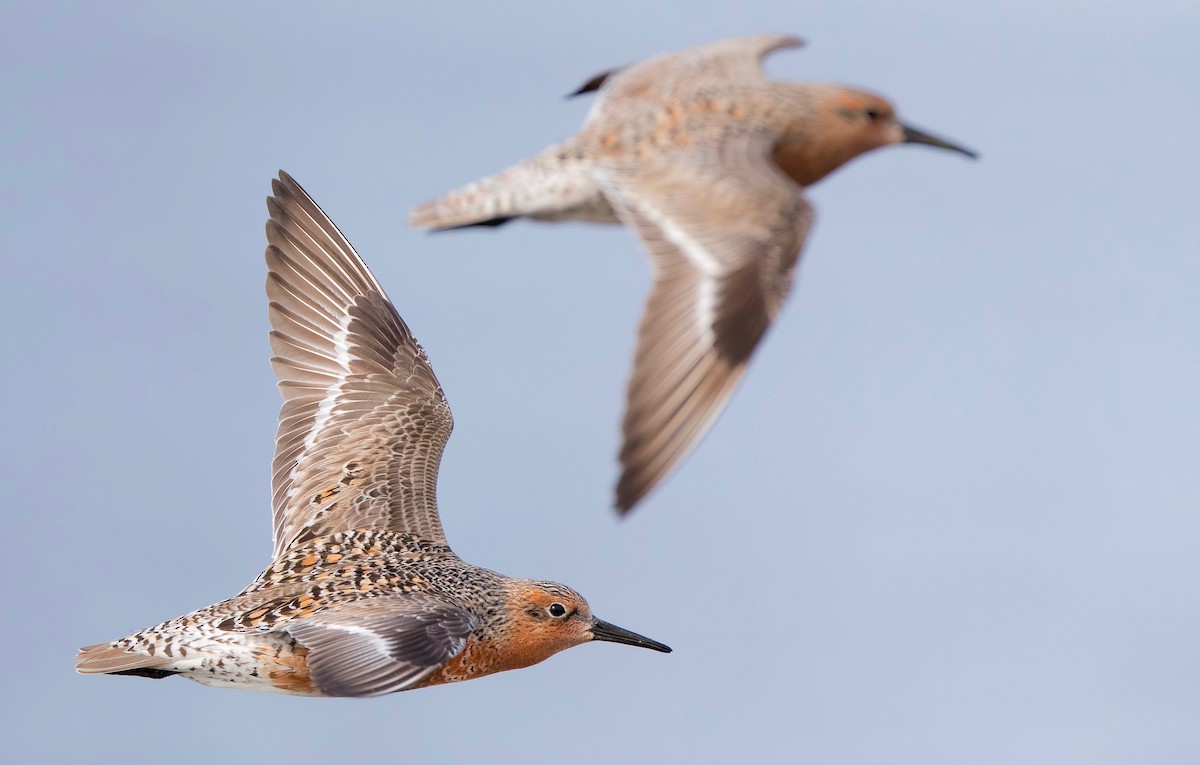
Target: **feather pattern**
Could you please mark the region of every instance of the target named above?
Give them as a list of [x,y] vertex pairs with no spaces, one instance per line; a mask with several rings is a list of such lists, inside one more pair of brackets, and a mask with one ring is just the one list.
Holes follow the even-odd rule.
[[350,529],[383,529],[412,533],[432,542],[445,542],[436,504],[436,479],[441,456],[452,428],[452,417],[443,392],[424,353],[382,289],[336,226],[292,179],[282,172],[268,204],[267,288],[274,368],[283,398],[273,466],[274,541],[276,557],[298,542]]
[[307,659],[311,680],[316,689],[328,696],[374,696],[403,690],[418,682],[461,652],[469,635],[480,623],[473,614],[438,599],[416,596],[377,598],[333,607],[309,618],[295,622],[287,630],[308,650]]

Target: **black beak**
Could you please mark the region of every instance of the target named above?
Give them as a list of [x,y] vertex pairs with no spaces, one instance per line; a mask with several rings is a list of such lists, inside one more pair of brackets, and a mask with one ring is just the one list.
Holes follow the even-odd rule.
[[961,153],[973,159],[978,157],[978,153],[909,126],[902,124],[904,143],[922,144],[945,149]]
[[594,619],[591,629],[593,640],[612,642],[646,648],[666,653],[672,652],[671,648],[663,644],[628,630],[616,626],[599,619]]

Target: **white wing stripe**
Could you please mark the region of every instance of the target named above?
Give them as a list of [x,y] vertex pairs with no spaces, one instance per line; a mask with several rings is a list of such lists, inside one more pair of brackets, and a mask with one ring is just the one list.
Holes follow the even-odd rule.
[[726,271],[721,262],[703,247],[700,243],[654,206],[638,199],[634,204],[642,214],[661,231],[663,235],[699,271],[695,309],[695,319],[705,343],[711,345],[715,340],[714,325],[716,317],[717,283]]
[[[304,439],[302,453],[308,452],[316,441],[325,424],[331,416],[335,406],[342,393],[342,387],[350,371],[350,346],[346,341],[352,318],[348,312],[341,316],[338,332],[333,336],[333,346],[336,352],[336,362],[341,370],[335,383],[329,387],[328,392],[317,408],[311,428]],[[300,484],[296,481],[301,461],[297,461],[290,470],[291,489],[288,494],[289,499],[295,497]]]

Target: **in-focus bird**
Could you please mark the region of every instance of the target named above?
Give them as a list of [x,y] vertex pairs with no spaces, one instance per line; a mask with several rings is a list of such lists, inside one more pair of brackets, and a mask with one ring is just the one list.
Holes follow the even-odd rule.
[[424,352],[350,243],[298,184],[282,171],[267,202],[267,283],[273,364],[283,398],[273,465],[274,558],[265,571],[235,597],[111,642],[84,647],[78,655],[77,671],[161,678],[178,675],[203,684],[314,696],[371,696],[467,679],[535,664],[562,650],[591,641],[611,641],[670,653],[667,646],[595,618],[586,600],[570,588],[554,582],[512,578],[462,561],[447,545],[435,500],[439,462],[452,427],[451,410]]
[[634,230],[651,256],[656,278],[642,318],[623,422],[622,473],[616,488],[616,508],[627,513],[692,451],[725,405],[751,355],[786,299],[814,211],[802,191],[856,156],[889,144],[914,143],[948,149],[974,158],[974,152],[899,122],[892,104],[880,96],[842,85],[770,81],[760,66],[767,53],[803,44],[791,36],[761,36],[726,40],[651,59],[594,77],[571,95],[598,91],[598,98],[576,136],[510,168],[414,208],[409,222],[416,227],[438,229],[499,225],[520,217],[546,221],[576,220],[624,224]]

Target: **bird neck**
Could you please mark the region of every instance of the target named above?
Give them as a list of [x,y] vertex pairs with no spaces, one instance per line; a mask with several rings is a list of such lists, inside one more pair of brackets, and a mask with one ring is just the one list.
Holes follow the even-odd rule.
[[827,138],[829,132],[818,127],[790,130],[773,149],[773,160],[781,170],[800,186],[806,188],[815,184],[840,167],[861,154],[872,149],[874,145]]

